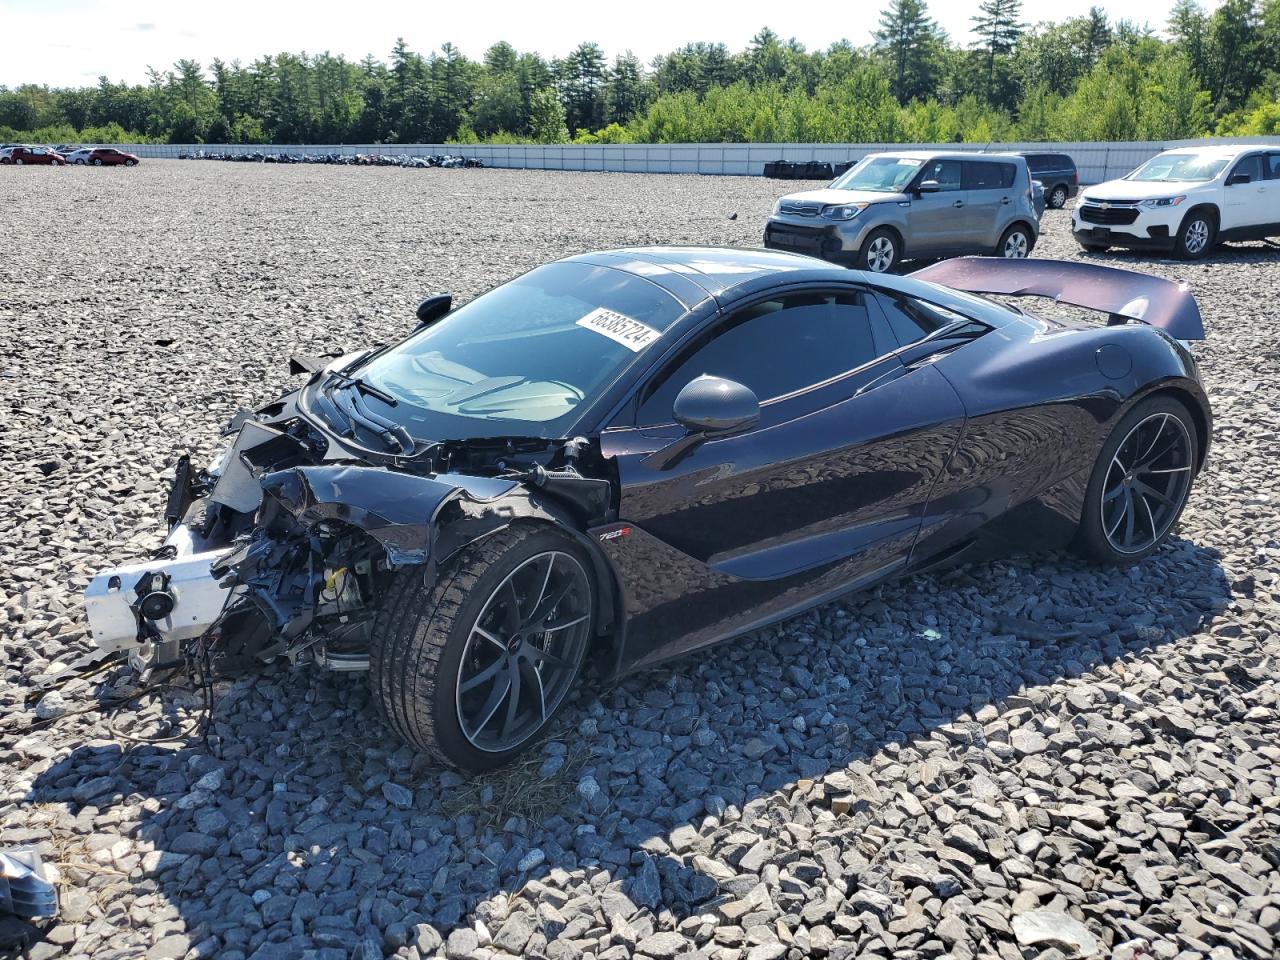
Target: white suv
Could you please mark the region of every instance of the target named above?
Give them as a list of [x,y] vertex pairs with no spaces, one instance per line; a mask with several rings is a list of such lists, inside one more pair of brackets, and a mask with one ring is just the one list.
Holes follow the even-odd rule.
[[1172,252],[1183,259],[1199,259],[1219,241],[1261,239],[1280,235],[1280,146],[1217,145],[1171,149],[1159,154],[1123,178],[1087,188],[1078,201],[1072,215],[1072,233],[1085,250],[1100,251],[1112,246],[1150,248]]

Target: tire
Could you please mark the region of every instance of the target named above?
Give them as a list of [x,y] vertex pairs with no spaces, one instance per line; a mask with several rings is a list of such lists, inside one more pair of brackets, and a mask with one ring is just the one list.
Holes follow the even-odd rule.
[[1204,256],[1213,246],[1216,233],[1215,219],[1210,211],[1205,208],[1189,211],[1176,234],[1174,250],[1176,257],[1185,260],[1197,260]]
[[1064,185],[1056,185],[1047,198],[1047,205],[1053,209],[1062,209],[1066,204],[1068,197],[1067,195],[1068,191]]
[[1196,422],[1185,405],[1169,396],[1155,396],[1139,403],[1117,424],[1101,451],[1091,475],[1075,547],[1085,558],[1105,564],[1129,564],[1147,557],[1166,540],[1186,504],[1195,471],[1198,442]]
[[82,158],[81,159],[77,159],[75,162],[76,165],[86,165],[87,161]]
[[1034,248],[1035,240],[1031,230],[1023,224],[1016,223],[1007,228],[1002,235],[993,254],[998,257],[1022,259],[1027,257]]
[[94,158],[92,164],[96,166],[103,166],[103,161],[99,158]]
[[891,271],[901,260],[901,244],[897,236],[892,230],[881,228],[875,230],[869,235],[859,251],[856,260],[857,268],[875,273],[883,273]]
[[[373,628],[370,646],[370,685],[388,724],[404,741],[452,766],[475,772],[502,766],[543,737],[575,682],[593,635],[596,603],[591,563],[581,548],[553,527],[526,524],[512,527],[467,546],[440,571],[434,585],[425,586],[421,569],[410,568],[394,578]],[[533,623],[544,627],[553,617],[562,624],[551,631],[532,631]],[[543,598],[545,616],[538,618],[540,605],[530,599],[536,589]],[[523,623],[511,630],[513,606]],[[510,695],[513,686],[518,695],[514,706]],[[534,699],[535,684],[542,697]]]
[[16,165],[25,165],[25,161],[21,158],[17,158],[12,162]]
[[131,159],[125,161],[124,165],[127,167],[131,167],[135,165],[135,161]]

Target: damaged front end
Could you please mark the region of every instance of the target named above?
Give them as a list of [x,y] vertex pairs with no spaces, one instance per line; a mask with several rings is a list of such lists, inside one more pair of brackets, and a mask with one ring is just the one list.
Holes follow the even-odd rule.
[[[574,517],[585,523],[605,514],[610,507],[610,482],[579,475],[575,462],[588,441],[539,441],[522,450],[517,440],[433,444],[423,455],[370,465],[299,414],[288,397],[255,416],[240,419],[235,440],[213,468],[195,473],[185,457],[180,460],[166,511],[171,533],[150,559],[100,572],[84,591],[96,658],[123,652],[140,672],[181,666],[196,649],[219,674],[238,673],[281,657],[338,670],[367,670],[371,630],[389,579],[401,568],[419,566],[433,579],[436,563],[472,541],[521,517]],[[457,463],[486,475],[450,472]]]

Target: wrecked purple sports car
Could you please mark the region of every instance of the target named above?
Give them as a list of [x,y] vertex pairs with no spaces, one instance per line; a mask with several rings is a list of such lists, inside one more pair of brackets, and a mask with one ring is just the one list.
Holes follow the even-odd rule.
[[[586,254],[547,264],[452,311],[447,296],[422,302],[417,330],[398,343],[331,361],[294,358],[307,384],[228,426],[235,440],[209,470],[180,461],[166,511],[171,533],[151,559],[100,573],[85,591],[92,635],[102,653],[125,653],[142,670],[178,666],[196,650],[226,672],[285,657],[337,670],[365,670],[390,726],[409,743],[467,770],[501,765],[545,732],[590,655],[610,677],[691,651],[887,578],[1002,552],[1070,544],[1100,562],[1131,562],[1152,553],[1171,532],[1207,453],[1212,418],[1187,341],[1204,338],[1198,309],[1183,284],[1081,263],[973,258],[947,261],[905,277],[867,274],[780,252],[705,248],[645,248]],[[1099,322],[1038,318],[980,294],[1041,296],[1103,312]]]

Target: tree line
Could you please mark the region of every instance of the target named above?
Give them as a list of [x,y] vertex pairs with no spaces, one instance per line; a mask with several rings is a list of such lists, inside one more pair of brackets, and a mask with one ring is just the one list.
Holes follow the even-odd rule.
[[887,0],[870,44],[859,48],[843,40],[817,51],[763,28],[743,51],[732,52],[722,43],[691,43],[644,64],[628,51],[609,61],[597,43],[583,43],[563,58],[547,59],[499,41],[473,61],[448,42],[432,53],[417,53],[399,39],[385,62],[370,55],[357,63],[332,54],[280,53],[250,63],[178,60],[169,71],[148,70],[148,83],[129,85],[102,77],[94,87],[56,88],[32,84],[0,89],[0,139],[50,142],[331,143],[919,142],[1172,139],[1213,134],[1280,134],[1280,0],[1226,0],[1210,14],[1194,0],[1176,0],[1162,35],[1124,19],[1112,22],[1100,8],[1059,22],[1024,23],[1019,0],[981,0],[972,19],[975,39],[965,46],[952,41],[930,16],[926,0]]

